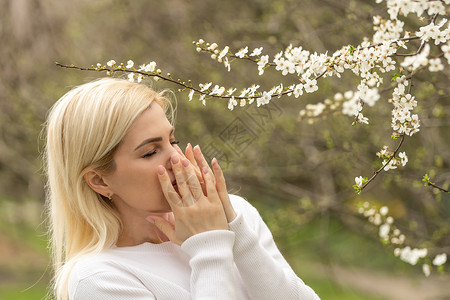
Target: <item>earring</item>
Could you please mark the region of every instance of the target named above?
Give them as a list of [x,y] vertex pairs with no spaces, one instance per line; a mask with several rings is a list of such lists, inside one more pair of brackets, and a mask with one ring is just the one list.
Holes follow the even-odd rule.
[[110,202],[112,202],[112,197],[108,192],[107,197]]

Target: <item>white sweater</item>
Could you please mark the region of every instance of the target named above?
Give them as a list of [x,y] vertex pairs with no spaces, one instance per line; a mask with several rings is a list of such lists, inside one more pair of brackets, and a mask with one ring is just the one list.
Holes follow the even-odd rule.
[[69,299],[77,300],[98,299],[122,300],[126,299],[141,300],[203,299],[207,300],[220,299],[228,300],[235,299],[253,299],[257,300],[272,299],[280,300],[299,299],[317,300],[319,298],[311,288],[307,286],[296,275],[281,254],[275,244],[272,235],[255,208],[239,196],[229,195],[238,217],[229,224],[229,230],[217,230],[200,233],[189,238],[180,246],[170,242],[158,244],[147,243],[129,247],[115,247],[94,255],[85,256],[76,263],[69,278]]

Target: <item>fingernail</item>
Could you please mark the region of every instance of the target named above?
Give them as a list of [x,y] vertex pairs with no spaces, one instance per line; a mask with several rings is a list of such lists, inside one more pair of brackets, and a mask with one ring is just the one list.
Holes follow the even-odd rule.
[[159,175],[163,175],[165,171],[165,168],[161,165],[159,165],[158,168],[158,173]]
[[189,142],[187,145],[187,147],[193,148],[192,147],[192,146]]
[[173,155],[171,158],[172,163],[177,164],[179,161],[179,157],[177,155]]
[[153,218],[147,217],[146,220],[152,224],[155,224],[155,220]]
[[208,173],[208,169],[205,165],[202,169],[203,173],[206,174]]
[[189,161],[187,159],[183,159],[182,161],[182,165],[185,167],[188,167],[189,165]]

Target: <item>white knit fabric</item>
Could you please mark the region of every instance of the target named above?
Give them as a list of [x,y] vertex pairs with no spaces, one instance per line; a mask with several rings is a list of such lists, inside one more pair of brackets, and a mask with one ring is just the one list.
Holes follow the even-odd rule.
[[85,256],[76,263],[69,279],[69,300],[103,299],[120,300],[131,299],[135,300],[152,299],[163,300],[212,299],[252,299],[257,300],[272,299],[281,300],[300,299],[316,300],[320,298],[297,277],[277,248],[270,232],[255,208],[242,198],[235,195],[229,195],[238,216],[229,225],[230,230],[219,230],[204,232],[193,236],[185,241],[181,246],[168,242],[157,244],[146,243],[130,247],[115,247],[94,255]]

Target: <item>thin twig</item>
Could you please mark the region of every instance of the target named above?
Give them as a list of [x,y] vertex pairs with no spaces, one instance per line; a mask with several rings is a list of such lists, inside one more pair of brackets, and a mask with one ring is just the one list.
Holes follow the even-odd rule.
[[400,56],[404,57],[411,56],[415,56],[419,54],[420,54],[420,53],[425,45],[426,44],[423,40],[419,48],[416,52],[416,53],[405,54],[401,54],[397,53],[393,54],[393,56]]
[[369,179],[366,182],[360,189],[361,192],[369,183],[373,181],[384,168],[385,166],[389,164],[392,159],[395,158],[396,155],[400,148],[403,143],[405,136],[405,134],[402,134],[401,137],[400,141],[391,157],[390,157],[386,163],[386,164],[381,167],[376,171],[375,171],[373,176]]
[[[99,68],[90,67],[92,68],[84,67],[80,67],[73,65],[66,65],[56,62],[55,63],[56,65],[63,68],[80,70],[83,71],[93,71],[102,72],[102,71],[111,73],[120,72],[138,74],[142,75],[146,77],[156,77],[162,80],[168,81],[177,85],[181,86],[185,89],[192,90],[199,94],[211,97],[223,99],[230,99],[233,97],[237,100],[246,99],[256,99],[262,96],[251,96],[245,97],[237,96],[222,96],[211,94],[193,87],[186,84],[180,80],[175,80],[169,77],[166,77],[160,74],[149,73],[141,71],[130,69],[120,68],[116,69],[103,67]],[[280,97],[288,94],[293,93],[294,89],[289,89],[283,92],[272,94],[270,98]],[[321,78],[326,74],[327,70],[325,70],[314,78],[316,80]]]
[[430,182],[427,182],[427,185],[437,189],[443,192],[450,193],[450,191],[440,187]]

